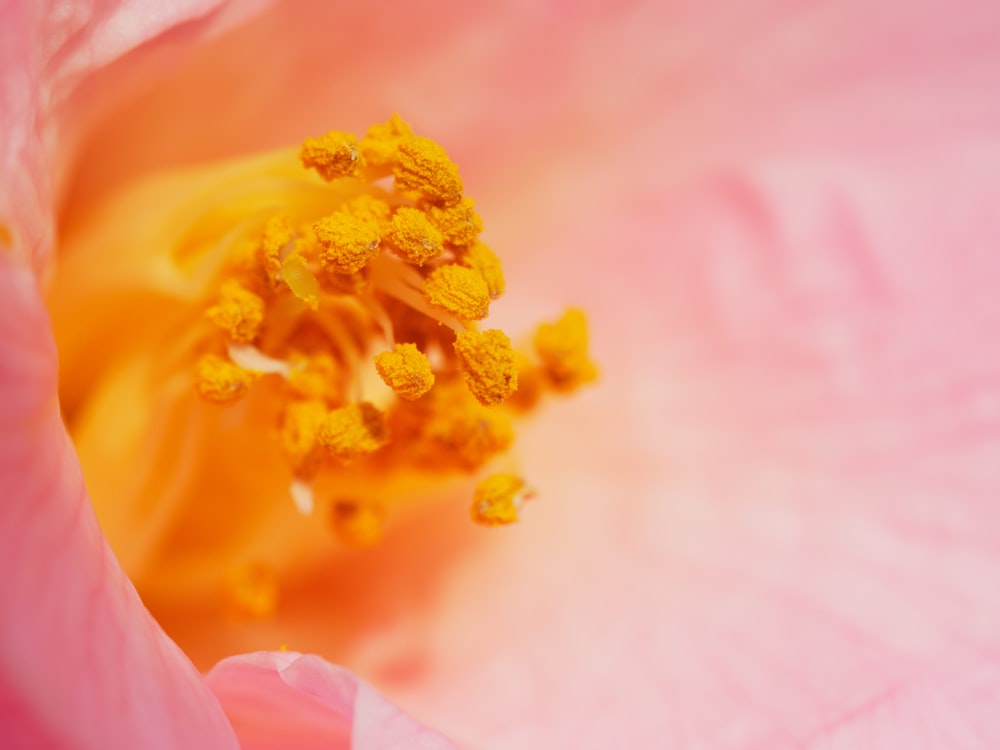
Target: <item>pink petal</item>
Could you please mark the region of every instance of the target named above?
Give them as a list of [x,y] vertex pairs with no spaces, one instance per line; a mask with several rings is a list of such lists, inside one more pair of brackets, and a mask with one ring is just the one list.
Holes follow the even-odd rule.
[[0,251],[0,429],[0,563],[5,571],[0,597],[0,744],[13,747],[16,741],[44,747],[223,747],[236,747],[232,732],[218,704],[191,664],[149,616],[105,544],[84,489],[75,455],[62,423],[56,393],[55,349],[32,270]]
[[[373,17],[364,8],[283,3],[263,20],[200,52],[174,78],[135,96],[84,153],[75,191],[80,206],[138,170],[292,140],[306,131],[361,126],[397,108],[452,147],[488,220],[488,238],[497,249],[519,247],[527,264],[512,267],[505,319],[524,322],[573,300],[591,307],[604,387],[544,419],[525,438],[525,470],[544,494],[514,533],[437,526],[432,547],[414,526],[387,555],[331,577],[328,616],[346,592],[362,601],[338,638],[302,620],[274,624],[298,648],[323,647],[419,714],[482,747],[991,747],[1000,735],[1000,622],[997,451],[1000,447],[996,189],[1000,18],[992,2],[917,2],[890,6],[846,0],[814,3],[663,3],[578,6],[424,4]],[[243,88],[249,53],[281,43],[282,55]],[[234,92],[231,106],[205,124],[203,114],[221,91]]]
[[287,652],[261,652],[224,659],[210,671],[205,679],[221,702],[240,739],[242,750],[262,750],[294,747],[300,750],[347,748],[354,750],[392,750],[398,748],[417,750],[447,750],[455,746],[440,735],[422,726],[388,702],[370,686],[342,668],[331,665],[316,657]]

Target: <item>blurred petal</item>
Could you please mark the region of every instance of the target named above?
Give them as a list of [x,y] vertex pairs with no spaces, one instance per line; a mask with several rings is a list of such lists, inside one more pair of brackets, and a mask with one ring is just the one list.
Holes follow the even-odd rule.
[[151,619],[106,546],[86,496],[75,455],[61,420],[56,393],[56,359],[48,322],[31,269],[0,252],[0,405],[0,559],[6,572],[0,596],[0,706],[5,733],[9,720],[15,737],[56,746],[87,747],[236,747],[232,732],[218,704],[188,660]]
[[[107,80],[101,93],[89,85],[95,71],[168,31],[177,43],[210,36],[238,21],[261,5],[262,1],[244,2],[231,9],[224,0],[185,0],[169,3],[121,2],[117,0],[82,0],[34,2],[3,0],[0,4],[0,112],[0,163],[3,167],[3,189],[0,193],[0,219],[14,239],[17,252],[32,257],[40,270],[53,243],[52,207],[53,183],[60,165],[52,159],[54,147],[66,148],[81,124],[79,108],[64,110],[59,117],[54,116],[70,94],[81,91],[84,100],[121,94],[122,85],[109,86]],[[183,43],[174,45],[168,53],[177,56]],[[167,56],[160,54],[161,66]]]
[[239,737],[242,750],[276,750],[292,747],[302,750],[343,748],[353,750],[393,750],[398,747],[419,750],[446,750],[455,747],[444,738],[422,726],[388,702],[372,688],[346,670],[329,664],[316,657],[286,652],[260,652],[227,659],[216,665],[205,678],[221,702]]

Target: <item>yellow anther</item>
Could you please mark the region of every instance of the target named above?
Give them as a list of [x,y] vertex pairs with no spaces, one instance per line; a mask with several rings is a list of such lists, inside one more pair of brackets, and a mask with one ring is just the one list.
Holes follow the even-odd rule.
[[341,500],[333,504],[331,522],[336,535],[341,542],[348,546],[356,548],[367,548],[376,545],[382,538],[383,529],[384,509],[375,503],[351,500]]
[[569,391],[595,379],[597,374],[596,365],[589,359],[588,348],[588,331],[585,313],[577,308],[569,308],[560,319],[552,323],[544,323],[539,326],[534,337],[534,348],[553,387],[558,390]]
[[315,276],[305,260],[301,255],[296,253],[286,257],[280,268],[279,278],[284,281],[295,296],[305,302],[311,309],[317,310],[320,300],[321,288]]
[[285,455],[293,471],[297,476],[311,478],[321,466],[324,454],[317,439],[318,433],[328,414],[328,410],[322,401],[294,401],[286,407],[281,428],[281,440]]
[[383,352],[375,357],[375,366],[382,380],[400,397],[407,400],[414,400],[422,396],[430,390],[435,381],[427,356],[411,343],[395,344],[393,352]]
[[374,166],[383,166],[392,164],[396,159],[398,145],[402,139],[413,135],[410,126],[400,118],[398,114],[394,114],[389,121],[383,124],[372,125],[368,130],[366,136],[361,140],[360,149],[367,163]]
[[336,409],[329,413],[318,431],[318,441],[341,461],[348,462],[376,451],[388,442],[388,430],[382,413],[372,403],[364,402]]
[[415,208],[401,207],[393,215],[386,239],[397,253],[411,264],[421,266],[427,261],[439,256],[443,251],[443,240],[441,232],[434,226],[423,212]]
[[460,259],[461,264],[477,271],[483,278],[487,285],[491,299],[498,299],[505,292],[505,280],[500,260],[487,245],[477,242],[463,254]]
[[300,160],[305,167],[315,169],[325,181],[330,181],[340,178],[360,175],[360,168],[365,164],[359,151],[356,137],[352,134],[338,131],[331,131],[325,135],[317,138],[309,137],[304,141],[300,154]]
[[397,161],[394,168],[395,186],[400,191],[441,205],[451,205],[459,202],[462,198],[463,186],[456,167],[442,147],[430,139],[421,137],[407,137],[400,140],[397,152]]
[[326,353],[320,353],[313,355],[306,355],[298,353],[292,353],[289,358],[290,365],[289,384],[294,392],[305,399],[316,400],[331,400],[338,396],[338,388],[335,378],[337,371],[337,367],[332,356]]
[[435,410],[426,418],[421,430],[422,436],[429,440],[437,449],[433,455],[434,459],[444,465],[456,464],[467,469],[474,469],[509,448],[514,439],[514,430],[509,417],[501,410],[483,407],[469,395],[464,388],[457,392],[447,392],[437,401]]
[[255,374],[242,368],[228,360],[213,354],[209,354],[202,357],[198,362],[196,368],[196,386],[199,393],[206,400],[217,403],[224,403],[232,401],[244,395],[256,378]]
[[220,301],[206,312],[207,317],[227,334],[229,339],[237,343],[250,343],[258,334],[264,318],[265,306],[262,298],[241,286],[239,282],[230,280],[224,283],[220,292]]
[[471,330],[458,334],[454,344],[454,349],[469,389],[479,402],[485,406],[493,406],[501,403],[518,387],[518,377],[515,365],[515,355],[509,337],[501,330],[492,329],[481,332]]
[[273,615],[277,607],[279,596],[277,575],[271,567],[261,564],[250,564],[232,568],[227,574],[223,582],[226,612],[232,617],[241,618],[262,619]]
[[431,304],[465,321],[480,320],[488,316],[490,299],[489,289],[485,280],[477,271],[460,265],[450,264],[435,269],[425,280],[424,295]]
[[315,235],[321,247],[320,261],[323,266],[336,273],[348,274],[358,272],[377,254],[381,238],[377,228],[373,223],[339,211],[331,216],[324,217],[312,225]]
[[293,240],[293,234],[287,218],[283,215],[270,218],[264,226],[258,251],[261,263],[268,277],[273,280],[278,276],[282,265],[282,256],[290,250],[290,244]]
[[353,198],[342,207],[343,211],[354,217],[371,223],[380,231],[389,223],[392,211],[391,207],[386,201],[365,193]]
[[471,508],[471,517],[477,523],[488,526],[508,525],[518,521],[520,508],[529,496],[522,479],[514,475],[502,473],[492,475],[477,483]]
[[445,207],[431,205],[427,206],[427,214],[432,223],[441,231],[445,242],[460,248],[469,246],[474,242],[483,228],[482,220],[479,215],[475,212],[473,199],[466,197],[456,204]]

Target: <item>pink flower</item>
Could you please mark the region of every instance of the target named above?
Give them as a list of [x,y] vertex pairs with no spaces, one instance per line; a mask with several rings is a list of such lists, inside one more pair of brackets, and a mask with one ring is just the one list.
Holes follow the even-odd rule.
[[[355,670],[430,724],[480,747],[988,747],[997,734],[1000,537],[997,533],[998,347],[993,342],[1000,225],[995,212],[1000,16],[990,2],[916,2],[897,9],[846,0],[797,5],[682,3],[598,7],[428,4],[385,12],[326,4],[282,3],[235,31],[206,41],[173,69],[166,60],[203,26],[190,23],[96,75],[59,104],[66,221],[143,171],[290,142],[331,125],[358,129],[399,109],[448,146],[476,191],[495,247],[515,249],[504,321],[514,330],[572,300],[591,309],[602,387],[548,413],[520,436],[525,468],[545,497],[512,533],[491,534],[436,516],[412,522],[376,554],[333,571],[262,633],[219,621],[203,612],[157,611],[159,620],[199,664],[280,636]],[[3,705],[32,709],[25,731],[58,727],[57,710],[89,726],[79,689],[56,671],[89,648],[134,648],[100,663],[116,668],[113,695],[131,694],[129,679],[161,689],[160,707],[129,739],[175,715],[191,716],[176,731],[226,732],[221,715],[193,670],[140,612],[130,588],[113,585],[55,410],[53,361],[32,277],[5,254],[3,293],[4,347],[2,477],[18,484],[0,531],[0,550],[27,550],[2,610],[27,614],[3,618]],[[42,268],[48,203],[42,141],[4,139],[5,164],[18,163],[3,213],[19,248],[32,248]],[[4,77],[4,94],[27,119],[2,126],[30,140],[60,79],[36,62],[20,78]],[[103,641],[62,632],[44,657],[32,638],[75,598],[78,611],[129,625]],[[91,532],[77,559],[59,542],[40,560],[39,550],[78,513]],[[314,695],[275,655],[274,671]],[[162,77],[143,82],[129,72],[152,68]],[[47,580],[60,580],[56,598],[40,595]],[[339,606],[352,616],[329,633]],[[236,685],[252,659],[230,671]]]

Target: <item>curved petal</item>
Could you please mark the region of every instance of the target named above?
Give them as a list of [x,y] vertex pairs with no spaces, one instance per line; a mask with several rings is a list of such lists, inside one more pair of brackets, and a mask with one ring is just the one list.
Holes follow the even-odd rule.
[[237,745],[224,714],[192,665],[149,616],[108,549],[90,507],[73,450],[62,423],[56,393],[55,350],[33,272],[6,252],[0,252],[0,427],[0,558],[6,571],[0,597],[0,723],[4,744],[18,740],[45,747],[190,747],[233,748]]
[[448,750],[455,747],[448,740],[421,725],[392,705],[367,684],[347,671],[315,657],[288,652],[260,652],[222,660],[208,674],[205,679],[222,704],[240,739],[242,750],[277,750],[290,747],[312,749],[391,750],[404,747],[416,750]]
[[[67,149],[81,123],[80,105],[75,103],[56,117],[56,112],[71,94],[83,88],[83,100],[92,100],[96,94],[90,83],[94,72],[152,39],[170,32],[174,37],[206,38],[239,21],[265,1],[228,5],[224,0],[187,0],[166,4],[123,2],[116,0],[74,0],[70,2],[6,0],[0,4],[0,129],[0,163],[3,167],[3,189],[0,193],[0,220],[19,254],[32,257],[37,269],[42,270],[53,243],[53,186],[59,162],[52,159],[54,148]],[[105,104],[125,86],[110,86],[105,80],[102,95]],[[170,51],[176,57],[181,44]]]

